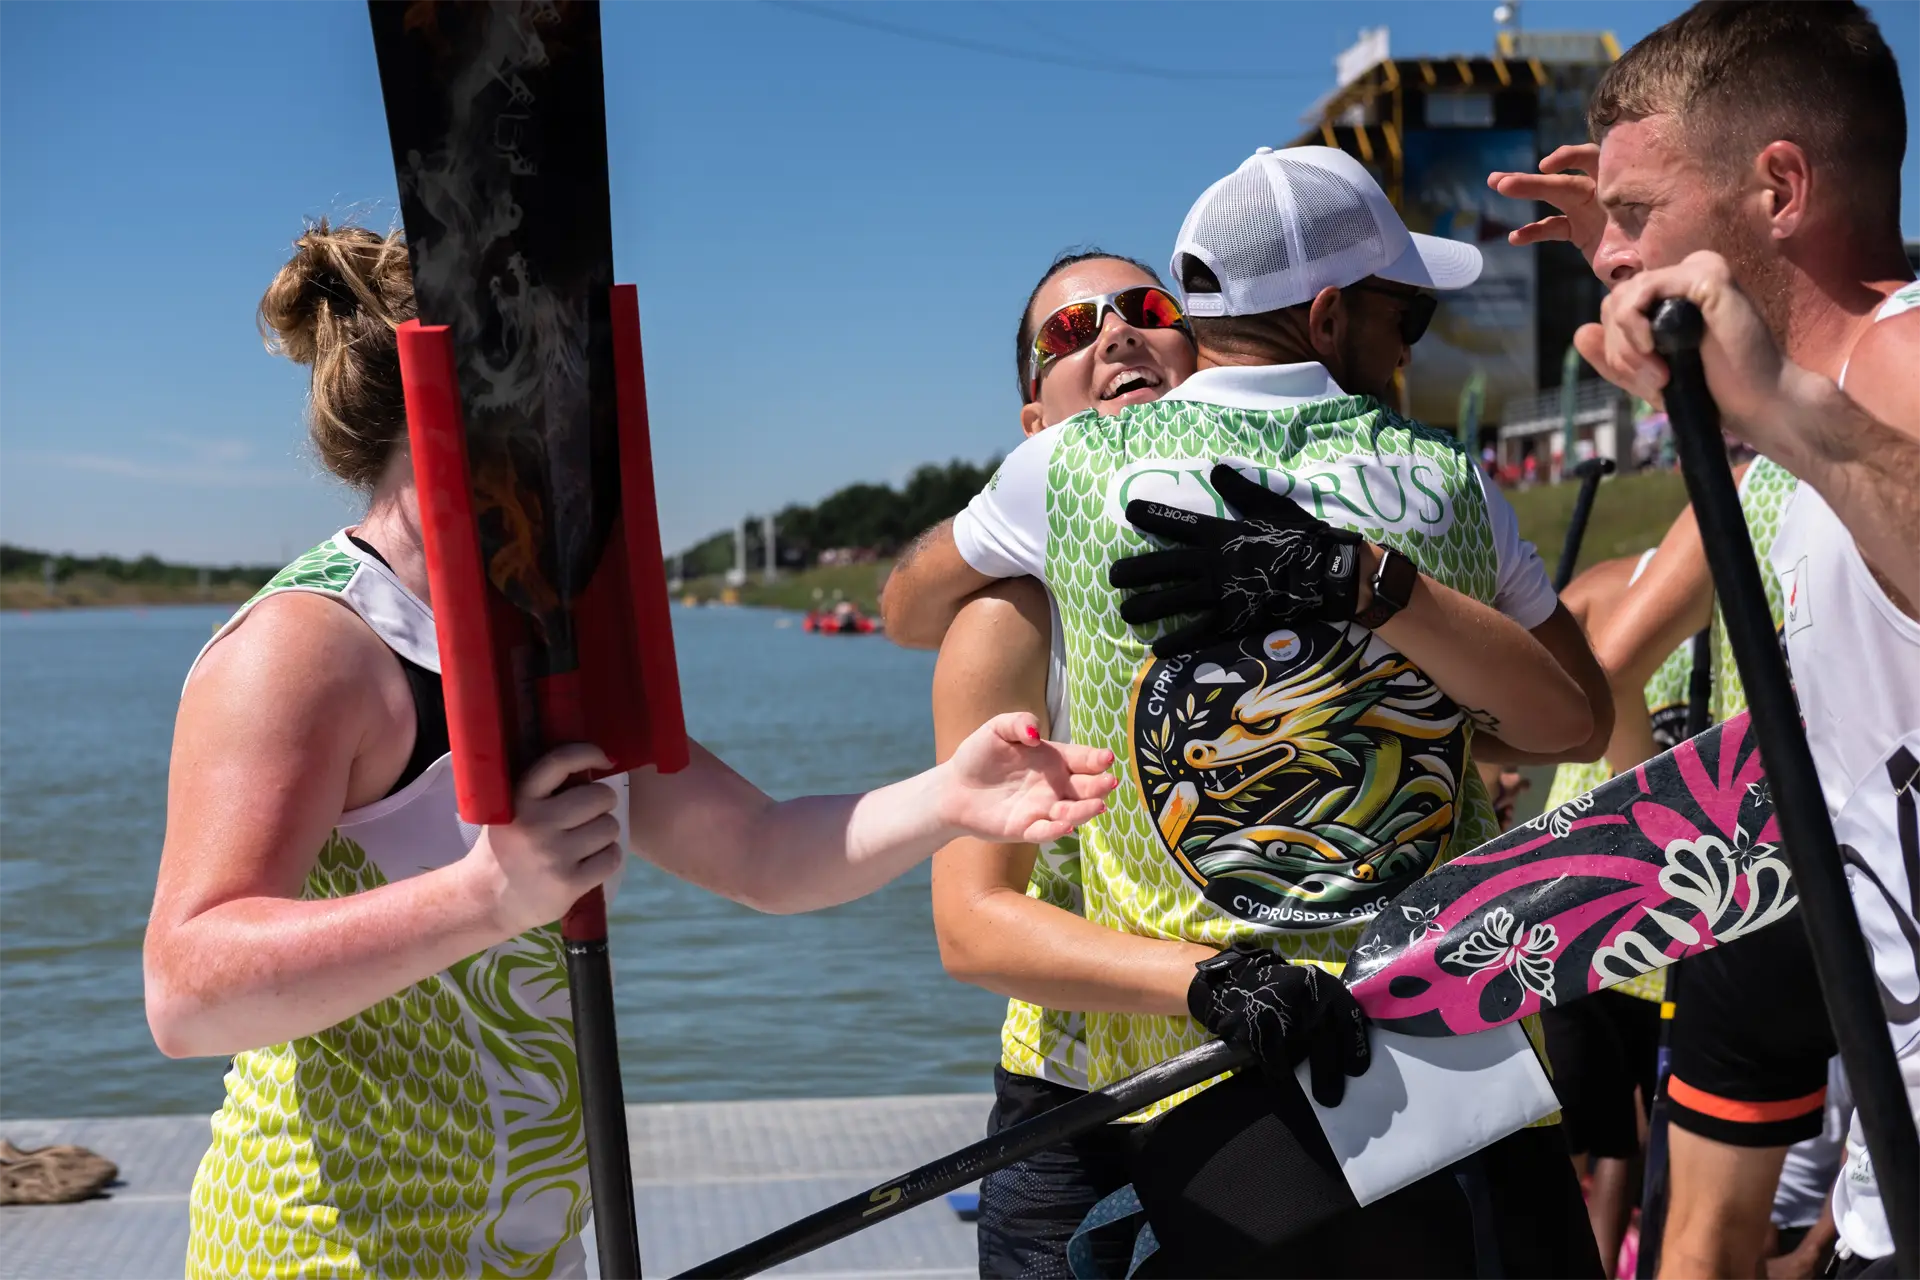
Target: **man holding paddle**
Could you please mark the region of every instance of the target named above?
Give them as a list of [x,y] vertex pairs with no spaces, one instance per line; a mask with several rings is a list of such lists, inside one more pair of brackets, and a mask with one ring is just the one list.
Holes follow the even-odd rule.
[[[1560,149],[1541,163],[1542,175],[1494,174],[1488,181],[1503,194],[1552,202],[1562,213],[1514,233],[1515,242],[1570,239],[1613,287],[1600,322],[1576,335],[1581,353],[1610,381],[1657,402],[1668,379],[1645,315],[1659,298],[1687,297],[1705,313],[1704,370],[1728,431],[1760,450],[1742,504],[1779,590],[1779,614],[1804,719],[1911,1100],[1920,1100],[1920,862],[1913,808],[1920,738],[1920,299],[1901,247],[1898,181],[1907,132],[1896,63],[1865,11],[1851,4],[1700,4],[1629,51],[1603,78],[1589,111],[1595,145]],[[1674,1038],[1672,1184],[1663,1273],[1753,1275],[1784,1147],[1817,1128],[1830,1038],[1802,929],[1781,929],[1690,964]],[[1626,688],[1707,618],[1710,593],[1697,527],[1683,519],[1596,649]],[[1835,1201],[1845,1275],[1892,1263],[1893,1240],[1856,1119]],[[1635,760],[1636,744],[1616,744],[1624,765]]]

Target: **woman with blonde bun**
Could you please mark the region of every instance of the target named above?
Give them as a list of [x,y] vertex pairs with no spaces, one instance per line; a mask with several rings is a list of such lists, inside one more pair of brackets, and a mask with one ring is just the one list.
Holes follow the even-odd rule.
[[559,916],[587,889],[615,886],[627,849],[692,882],[765,912],[811,911],[869,893],[955,839],[1052,840],[1104,809],[1109,753],[1042,741],[1033,715],[995,716],[936,768],[868,794],[773,801],[696,743],[688,770],[666,777],[648,769],[568,788],[570,775],[611,766],[591,743],[560,745],[519,778],[513,823],[474,828],[457,817],[417,501],[406,439],[395,330],[415,309],[401,237],[319,221],[303,234],[259,305],[270,348],[312,369],[309,430],[327,469],[367,495],[366,516],[289,564],[209,641],[186,679],[173,743],[166,834],[144,954],[148,1021],[159,1047],[171,1056],[232,1055],[224,1102],[191,1194],[190,1276],[580,1275],[589,1196]]

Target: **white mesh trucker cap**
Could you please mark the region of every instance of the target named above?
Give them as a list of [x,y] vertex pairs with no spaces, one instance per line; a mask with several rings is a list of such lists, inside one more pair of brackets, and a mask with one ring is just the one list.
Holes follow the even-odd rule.
[[[1326,287],[1346,287],[1370,276],[1426,288],[1457,289],[1472,284],[1482,272],[1482,256],[1473,244],[1409,232],[1379,186],[1356,159],[1335,148],[1307,146],[1278,150],[1262,146],[1233,173],[1211,185],[1192,206],[1178,234],[1170,270],[1190,314],[1203,317],[1258,314],[1308,302]],[[1181,267],[1187,254],[1204,262],[1221,283],[1221,292],[1186,295]]]

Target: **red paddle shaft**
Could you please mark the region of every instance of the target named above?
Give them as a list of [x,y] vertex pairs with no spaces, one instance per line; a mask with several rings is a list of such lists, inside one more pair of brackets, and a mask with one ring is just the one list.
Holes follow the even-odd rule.
[[[581,695],[582,683],[576,671],[543,677],[536,682],[542,738],[549,744],[589,741]],[[607,923],[605,893],[596,887],[580,898],[561,920],[563,939],[568,943],[606,943]],[[568,778],[569,787],[593,781],[593,774],[581,773]]]

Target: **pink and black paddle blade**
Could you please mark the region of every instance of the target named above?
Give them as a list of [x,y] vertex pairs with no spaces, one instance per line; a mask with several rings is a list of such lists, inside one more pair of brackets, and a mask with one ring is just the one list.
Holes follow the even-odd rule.
[[1376,1024],[1405,1033],[1436,1036],[1472,1034],[1601,990],[1779,921],[1794,912],[1798,899],[1779,841],[1772,796],[1745,712],[1446,864],[1401,893],[1376,916],[1349,958],[1346,981]]

